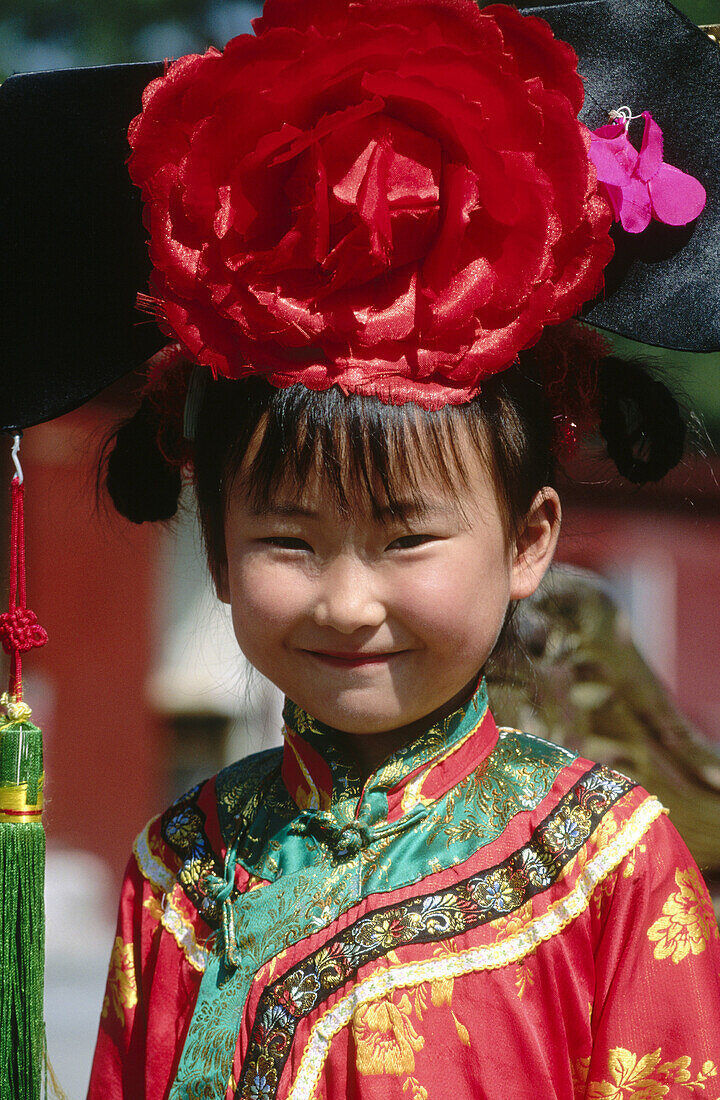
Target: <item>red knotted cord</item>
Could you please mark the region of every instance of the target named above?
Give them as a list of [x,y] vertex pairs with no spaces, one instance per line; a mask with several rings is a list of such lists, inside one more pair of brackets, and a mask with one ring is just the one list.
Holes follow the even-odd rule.
[[39,647],[47,643],[47,633],[40,625],[34,612],[26,607],[25,553],[24,532],[24,486],[18,475],[12,478],[11,531],[9,605],[8,612],[0,614],[0,638],[3,648],[10,656],[9,694],[11,699],[17,702],[22,700],[22,673],[21,654],[34,647]]

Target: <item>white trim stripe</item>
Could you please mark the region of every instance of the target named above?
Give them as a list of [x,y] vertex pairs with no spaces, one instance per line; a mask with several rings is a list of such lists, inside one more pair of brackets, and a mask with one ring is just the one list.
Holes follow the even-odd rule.
[[313,1027],[287,1100],[311,1100],[318,1082],[333,1039],[351,1020],[357,1009],[382,997],[396,989],[411,987],[436,978],[453,978],[477,971],[500,968],[517,962],[542,943],[557,935],[586,909],[593,891],[629,854],[655,820],[665,811],[658,799],[649,797],[637,808],[621,831],[599,852],[589,860],[570,893],[553,904],[545,914],[530,923],[515,936],[496,944],[487,945],[438,959],[430,959],[384,970],[363,980],[321,1017]]
[[143,829],[134,842],[133,849],[138,867],[144,878],[149,881],[151,885],[165,893],[171,893],[177,881],[174,874],[152,851],[149,839],[149,831],[157,819],[156,817]]
[[139,870],[152,887],[162,893],[161,905],[163,910],[160,924],[171,934],[193,968],[201,972],[205,970],[207,963],[206,950],[198,944],[194,928],[191,923],[173,903],[172,896],[178,881],[173,873],[152,851],[149,839],[149,830],[157,819],[153,819],[138,836],[134,842],[133,849]]
[[207,964],[207,951],[198,944],[193,926],[172,902],[172,896],[168,894],[164,898],[163,914],[161,920],[161,924],[174,938],[192,967],[201,973],[205,971]]

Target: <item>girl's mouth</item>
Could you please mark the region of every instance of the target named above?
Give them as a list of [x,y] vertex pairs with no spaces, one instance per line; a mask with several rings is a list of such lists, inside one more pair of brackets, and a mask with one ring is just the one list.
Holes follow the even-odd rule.
[[379,653],[373,652],[314,651],[306,650],[310,655],[323,663],[332,667],[345,668],[356,668],[384,663],[399,655],[399,651],[392,651]]

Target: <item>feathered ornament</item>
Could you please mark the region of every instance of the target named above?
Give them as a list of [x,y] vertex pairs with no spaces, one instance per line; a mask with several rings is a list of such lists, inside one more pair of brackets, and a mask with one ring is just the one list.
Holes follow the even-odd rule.
[[22,653],[46,643],[48,637],[34,613],[26,607],[23,506],[24,500],[23,476],[18,457],[20,437],[14,437],[13,456],[17,472],[12,481],[12,494],[9,610],[0,616],[0,640],[10,659],[9,691],[1,697],[7,715],[0,728],[0,1100],[40,1100],[45,1041],[43,1016],[45,835],[42,820],[43,796],[43,751],[41,731],[30,721],[31,712],[22,695]]

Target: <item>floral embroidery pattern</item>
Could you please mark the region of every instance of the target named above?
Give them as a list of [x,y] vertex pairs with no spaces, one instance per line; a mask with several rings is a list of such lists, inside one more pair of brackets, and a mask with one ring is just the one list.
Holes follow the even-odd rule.
[[434,841],[442,829],[447,839],[447,847],[468,842],[487,843],[500,834],[514,814],[521,810],[534,808],[549,790],[559,769],[575,757],[559,746],[552,746],[508,728],[501,728],[495,751],[448,797],[445,820],[430,828],[428,842]]
[[690,866],[686,871],[676,870],[675,877],[678,890],[670,895],[663,907],[662,915],[647,931],[648,938],[657,944],[653,955],[658,959],[669,959],[677,965],[690,954],[699,955],[704,951],[712,938],[719,938],[720,934],[708,901],[703,883],[696,869]]
[[[463,1045],[470,1046],[469,1032],[451,1009],[454,984],[453,976],[438,976],[407,991],[394,991],[383,999],[359,1006],[350,1023],[356,1048],[356,1066],[362,1075],[383,1075],[406,1076],[402,1090],[426,1091],[411,1075],[415,1068],[415,1054],[424,1047],[424,1036],[416,1029],[413,1017],[421,1025],[429,1004],[436,1008],[448,1006],[458,1037]],[[457,954],[455,942],[451,940],[437,947],[432,956],[439,960]],[[392,951],[387,956],[390,964],[401,965],[396,952]]]
[[[600,764],[595,766],[579,781],[538,828],[529,843],[500,864],[440,892],[416,898],[380,909],[343,930],[331,941],[265,989],[260,999],[236,1096],[248,1100],[252,1083],[259,1074],[258,1066],[272,1063],[278,1081],[290,1050],[298,1021],[316,1008],[357,973],[359,968],[401,946],[442,941],[516,910],[547,886],[541,876],[533,883],[524,868],[536,856],[554,882],[611,806],[635,784]],[[408,1049],[412,1050],[409,1033],[404,1032],[403,1064],[409,1064]],[[400,1021],[387,1018],[396,1041]],[[377,1029],[379,1016],[372,1019]]]
[[408,996],[404,993],[398,1005],[392,998],[361,1007],[355,1015],[352,1026],[356,1047],[356,1064],[359,1072],[364,1075],[389,1075],[398,1076],[409,1075],[415,1068],[415,1055],[424,1045],[424,1038],[416,1031],[411,1019],[412,1007]]
[[160,893],[171,893],[176,883],[175,871],[166,865],[154,827],[157,817],[151,821],[137,837],[133,846],[134,855],[139,869],[144,878]]
[[126,1012],[136,1006],[138,998],[132,943],[124,943],[122,937],[117,936],[114,943],[110,961],[107,990],[102,1007],[102,1018],[106,1018],[111,1011],[121,1024],[124,1028]]
[[[618,826],[613,811],[609,811],[605,816],[595,832],[595,839],[598,846],[602,848],[606,846],[617,832]],[[615,887],[614,876],[610,876],[599,884],[592,896],[592,903],[596,916],[600,915],[604,901],[612,896]],[[561,877],[567,877],[583,871],[587,862],[588,854],[584,846],[564,869]],[[634,871],[635,861],[635,849],[624,861],[624,877],[628,877]],[[646,846],[640,845],[644,852]]]
[[[269,750],[225,768],[214,781],[219,823],[226,844],[237,838],[239,861],[254,879],[262,878],[262,888],[238,894],[234,902],[235,926],[241,933],[242,964],[231,982],[216,957],[210,938],[205,978],[188,1033],[172,1098],[185,1100],[205,1081],[212,1081],[219,1094],[230,1071],[226,1031],[260,966],[318,928],[326,927],[361,896],[393,890],[417,879],[413,864],[395,854],[402,839],[405,817],[385,836],[384,793],[373,792],[372,822],[380,824],[377,836],[370,825],[370,843],[355,856],[342,859],[323,840],[297,835],[295,847],[288,841],[299,813],[281,777],[282,751]],[[426,817],[420,816],[413,829],[418,840],[424,838],[430,851],[440,852],[431,869],[437,871],[453,865],[499,835],[515,812],[538,805],[574,754],[513,730],[500,730],[498,745],[480,768],[433,805]],[[200,834],[193,839],[184,819],[172,823],[175,843],[182,841],[179,857],[185,858],[182,888],[194,906],[202,905],[203,860],[193,863],[193,852],[207,845],[202,812],[197,812],[191,824]],[[332,813],[340,826],[355,821],[361,789],[354,789],[342,762],[335,761],[330,744],[323,747],[333,771]],[[401,775],[445,743],[447,719],[440,738],[435,732],[419,753],[401,761]],[[455,815],[470,817],[467,840],[448,838],[445,830]],[[382,789],[398,780],[392,759],[376,777]],[[176,811],[195,811],[193,791],[166,816],[173,820]],[[555,856],[541,852],[536,859],[549,861],[545,885],[553,882]],[[208,1045],[205,1032],[215,1026],[223,1041]],[[502,895],[508,896],[507,884],[495,881],[488,888]],[[200,910],[210,924],[213,911]],[[203,1007],[206,999],[213,1002],[213,1009]],[[475,724],[471,711],[465,718]]]
[[153,919],[162,925],[174,938],[192,967],[200,972],[204,971],[206,963],[206,950],[198,941],[195,928],[180,907],[175,873],[163,862],[158,836],[151,830],[153,820],[135,840],[134,850],[136,861],[143,876],[149,883],[152,891],[143,904]]
[[[499,944],[516,936],[531,924],[533,920],[533,912],[532,901],[530,900],[518,910],[508,917],[498,922],[498,929],[495,942]],[[515,964],[515,984],[518,998],[522,998],[526,990],[534,984],[534,975],[529,960],[535,953],[535,947],[528,955]]]
[[671,1088],[677,1086],[690,1092],[706,1089],[706,1082],[718,1075],[717,1064],[707,1059],[694,1077],[690,1070],[691,1060],[690,1056],[682,1056],[673,1061],[661,1062],[662,1052],[660,1048],[642,1057],[618,1046],[609,1052],[607,1068],[607,1079],[588,1082],[586,1096],[588,1100],[623,1100],[631,1095],[646,1100],[657,1100],[671,1094]]
[[222,874],[222,869],[216,862],[204,830],[205,816],[195,803],[203,785],[198,785],[190,790],[172,805],[163,815],[161,823],[161,835],[170,848],[180,857],[181,865],[176,878],[210,927],[217,925],[219,918],[217,903],[204,896],[200,888],[200,880],[209,873]]

